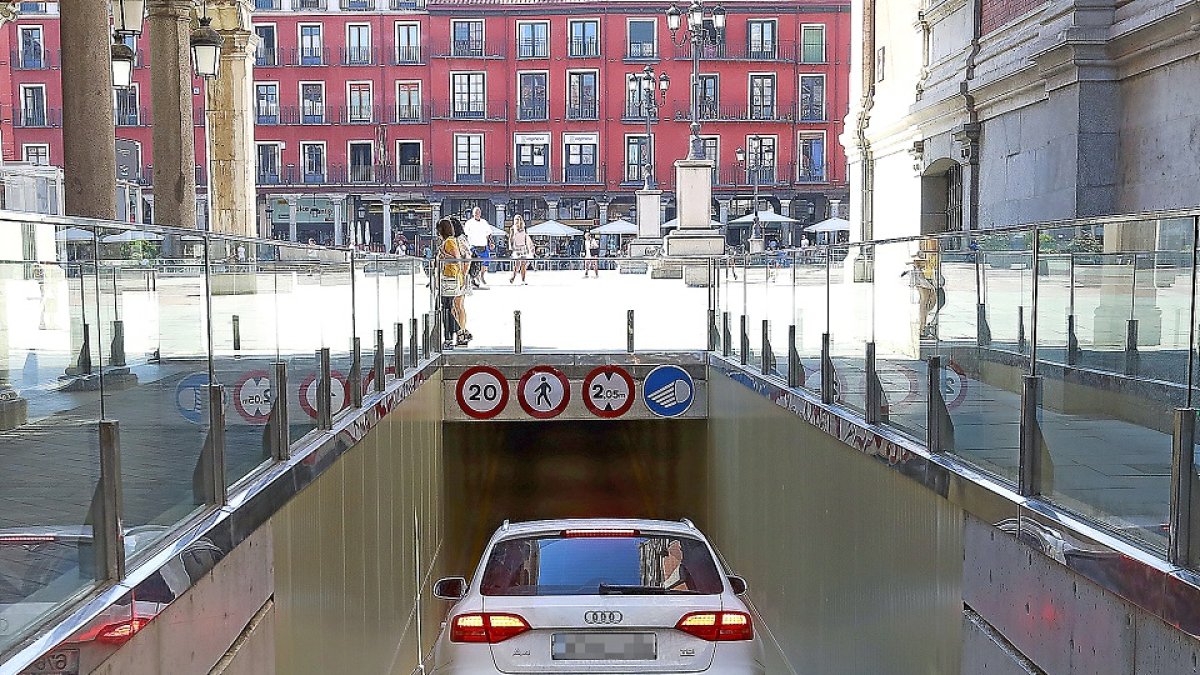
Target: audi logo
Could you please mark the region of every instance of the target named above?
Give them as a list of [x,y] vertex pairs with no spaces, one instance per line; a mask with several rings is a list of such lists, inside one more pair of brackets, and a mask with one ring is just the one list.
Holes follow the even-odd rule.
[[591,625],[613,625],[621,623],[623,619],[622,613],[618,611],[591,611],[584,614],[584,623]]

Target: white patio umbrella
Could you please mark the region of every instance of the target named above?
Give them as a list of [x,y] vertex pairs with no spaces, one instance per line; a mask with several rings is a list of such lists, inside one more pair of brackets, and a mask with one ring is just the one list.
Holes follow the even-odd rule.
[[[663,223],[661,227],[664,229],[674,228],[678,228],[680,219],[676,218]],[[718,229],[722,226],[720,222],[714,220],[710,222],[709,227],[711,228]]]
[[[758,219],[760,223],[795,223],[800,221],[779,214],[770,210],[760,210],[758,213]],[[754,214],[751,213],[731,221],[733,223],[754,223]]]
[[639,227],[635,224],[622,219],[619,219],[598,227],[590,231],[594,234],[603,235],[636,235]]
[[849,221],[844,219],[835,217],[820,222],[805,228],[805,232],[820,233],[829,233],[841,231],[848,231],[851,229]]
[[491,226],[491,236],[495,237],[506,238],[507,234],[504,230],[494,226]]
[[564,237],[569,237],[582,236],[584,233],[580,230],[555,220],[548,220],[527,229],[528,234],[535,236]]
[[124,243],[136,241],[161,241],[163,237],[154,233],[141,230],[127,230],[118,234],[111,235],[104,237],[101,241],[105,243]]
[[80,228],[71,227],[60,231],[55,236],[56,240],[67,242],[91,242],[94,238],[94,232]]

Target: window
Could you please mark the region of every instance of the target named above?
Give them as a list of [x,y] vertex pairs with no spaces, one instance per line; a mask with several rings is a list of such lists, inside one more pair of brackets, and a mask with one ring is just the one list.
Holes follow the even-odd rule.
[[45,90],[44,85],[21,85],[22,126],[29,127],[42,127],[47,126],[47,116]]
[[324,52],[321,25],[317,24],[300,25],[300,33],[301,51],[300,65],[310,66],[315,65],[322,65],[324,61]]
[[700,540],[687,536],[648,534],[631,536],[571,538],[556,535],[510,539],[497,543],[490,553],[481,583],[481,591],[484,596],[522,596],[600,595],[602,584],[656,588],[670,594],[672,589],[682,594],[719,595],[724,588],[721,574],[708,548]]
[[823,121],[825,117],[825,75],[805,75],[800,77],[801,91],[801,102],[800,119],[804,121]]
[[400,64],[407,63],[419,63],[421,59],[420,26],[414,23],[396,23],[396,62]]
[[461,118],[481,119],[486,116],[485,73],[452,73],[452,117]]
[[452,55],[466,57],[482,57],[484,53],[484,22],[480,20],[473,20],[469,21],[452,21]]
[[324,89],[324,83],[301,83],[301,124],[323,124],[325,120]]
[[719,77],[716,75],[701,75],[699,79],[699,101],[700,115],[701,119],[706,119],[710,120],[719,119]]
[[656,30],[657,22],[653,20],[629,20],[628,25],[628,43],[627,56],[631,59],[653,59],[657,57],[656,44]]
[[50,164],[49,155],[49,145],[45,144],[28,144],[23,146],[23,158],[25,162],[36,165],[43,166],[47,166]]
[[570,183],[592,183],[597,182],[597,157],[598,141],[596,136],[580,135],[568,135],[565,144],[566,165],[565,170],[565,182]]
[[777,50],[777,23],[772,20],[750,20],[748,24],[748,58],[754,60],[772,60],[776,58]]
[[550,27],[548,22],[518,22],[518,58],[549,58],[549,31]]
[[275,143],[263,143],[257,145],[256,162],[257,184],[280,184],[280,146]]
[[45,59],[43,37],[43,30],[41,26],[24,26],[19,28],[20,34],[20,67],[26,69],[40,69],[45,67]]
[[567,119],[598,119],[598,104],[597,71],[568,72],[568,86]]
[[516,179],[521,182],[548,182],[549,176],[550,134],[515,134]]
[[599,20],[580,20],[569,22],[570,37],[569,52],[570,57],[598,57],[600,53],[599,36]]
[[258,124],[269,125],[279,124],[279,88],[277,83],[260,83],[255,85],[256,89],[256,118]]
[[397,106],[396,121],[419,121],[423,120],[420,82],[398,82],[396,100]]
[[825,29],[824,25],[804,25],[802,28],[802,42],[801,63],[821,63],[825,62]]
[[771,120],[775,118],[775,75],[750,75],[750,111],[749,119],[754,120]]
[[369,24],[348,24],[346,28],[347,33],[346,50],[344,62],[350,65],[362,65],[372,63],[371,32]]
[[747,183],[770,184],[775,182],[776,168],[776,141],[774,137],[764,136],[760,137],[747,137]]
[[348,150],[350,169],[349,182],[363,183],[372,181],[374,177],[373,167],[374,157],[374,144],[370,141],[349,142]]
[[463,134],[454,136],[455,158],[455,180],[460,183],[483,182],[483,136],[479,134]]
[[397,146],[397,179],[401,182],[412,183],[421,181],[422,145],[420,141],[398,141]]
[[825,181],[825,159],[824,155],[825,145],[824,135],[820,133],[805,132],[800,134],[799,151],[799,164],[798,181]]
[[652,139],[644,135],[626,136],[626,150],[625,155],[626,159],[625,176],[626,182],[641,182],[645,180],[645,165],[652,161],[650,156]]
[[260,67],[267,66],[274,66],[278,65],[277,53],[277,40],[276,27],[273,25],[256,25],[255,30],[258,40],[258,44],[256,48],[256,61],[255,65]]
[[633,74],[627,75],[625,118],[633,119],[644,119],[649,112],[644,105],[647,103],[647,93],[641,83]]
[[138,85],[134,84],[127,88],[114,88],[115,106],[114,110],[115,124],[119,126],[138,126],[140,121],[139,110],[139,104]]
[[324,143],[301,143],[300,148],[303,172],[303,179],[305,183],[325,183],[326,170],[325,149]]
[[719,137],[702,137],[703,148],[704,152],[704,158],[713,162],[713,178],[714,184],[717,182],[719,157]]
[[526,121],[531,120],[544,120],[548,118],[548,88],[547,83],[548,75],[544,73],[519,73],[519,89],[518,120]]
[[348,83],[348,99],[349,103],[348,118],[349,123],[370,123],[374,121],[372,97],[372,84],[368,82]]

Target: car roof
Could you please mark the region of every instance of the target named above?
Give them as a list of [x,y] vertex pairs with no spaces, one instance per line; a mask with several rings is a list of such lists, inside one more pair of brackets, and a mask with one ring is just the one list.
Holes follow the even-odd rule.
[[525,536],[543,534],[554,534],[569,529],[633,529],[668,533],[687,534],[702,538],[700,531],[689,521],[671,521],[646,519],[588,518],[545,520],[506,523],[498,529],[492,539],[496,540],[510,538],[516,536]]

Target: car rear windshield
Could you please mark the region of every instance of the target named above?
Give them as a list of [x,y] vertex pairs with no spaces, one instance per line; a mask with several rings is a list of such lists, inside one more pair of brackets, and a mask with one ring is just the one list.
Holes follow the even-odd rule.
[[482,594],[489,596],[525,596],[676,593],[687,594],[719,594],[724,590],[721,577],[708,548],[699,540],[679,535],[646,535],[586,538],[547,536],[505,540],[495,544],[487,563],[481,585]]

